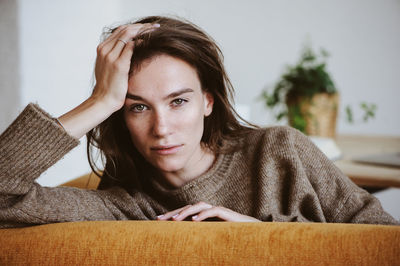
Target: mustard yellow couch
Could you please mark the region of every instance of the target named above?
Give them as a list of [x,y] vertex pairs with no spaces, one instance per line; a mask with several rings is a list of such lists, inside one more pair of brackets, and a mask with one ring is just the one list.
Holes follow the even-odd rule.
[[[14,229],[0,229],[0,265],[400,265],[400,226],[300,223],[271,223],[187,222],[129,221],[97,221],[93,222],[77,222],[53,224]],[[98,181],[92,177],[89,183],[85,177],[66,184],[89,187],[96,186]]]

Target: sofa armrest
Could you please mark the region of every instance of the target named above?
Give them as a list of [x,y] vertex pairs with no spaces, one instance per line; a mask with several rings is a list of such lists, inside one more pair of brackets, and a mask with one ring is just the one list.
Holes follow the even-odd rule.
[[97,175],[92,172],[87,174],[86,174],[72,180],[65,183],[61,184],[61,186],[75,187],[85,189],[97,189],[99,182],[100,184],[100,179]]
[[400,261],[400,226],[339,224],[295,223],[243,223],[221,222],[171,222],[149,221],[96,221],[92,222],[79,222],[52,224],[16,229],[0,229],[0,263],[4,265],[112,265],[266,265],[322,265],[326,264],[367,265],[394,265]]

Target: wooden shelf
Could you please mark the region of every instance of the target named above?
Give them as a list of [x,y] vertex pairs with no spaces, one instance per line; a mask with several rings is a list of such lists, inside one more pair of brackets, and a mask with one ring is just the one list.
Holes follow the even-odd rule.
[[336,137],[336,142],[343,153],[343,157],[341,160],[335,161],[335,164],[351,179],[358,185],[362,186],[379,187],[400,187],[400,168],[374,165],[354,162],[352,159],[358,156],[363,156],[384,153],[400,152],[400,137],[370,136],[344,135]]

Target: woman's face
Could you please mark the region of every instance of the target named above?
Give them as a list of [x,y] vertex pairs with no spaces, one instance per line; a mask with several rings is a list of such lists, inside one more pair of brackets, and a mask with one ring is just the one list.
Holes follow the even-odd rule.
[[184,171],[196,166],[203,156],[204,151],[200,143],[203,134],[204,118],[212,113],[213,99],[211,95],[202,91],[201,86],[196,70],[190,65],[184,61],[167,55],[158,55],[142,63],[129,80],[128,92],[124,107],[125,120],[133,142],[138,151],[143,155],[146,160],[163,173]]

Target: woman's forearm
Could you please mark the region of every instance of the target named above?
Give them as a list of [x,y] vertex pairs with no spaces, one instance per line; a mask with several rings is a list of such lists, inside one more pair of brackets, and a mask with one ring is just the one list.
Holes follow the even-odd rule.
[[89,131],[98,125],[110,116],[117,109],[111,104],[104,100],[98,100],[93,97],[90,97],[75,108],[61,116],[58,119],[68,134],[78,139],[82,137]]

